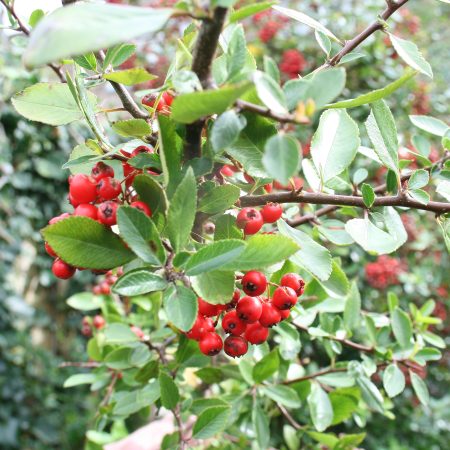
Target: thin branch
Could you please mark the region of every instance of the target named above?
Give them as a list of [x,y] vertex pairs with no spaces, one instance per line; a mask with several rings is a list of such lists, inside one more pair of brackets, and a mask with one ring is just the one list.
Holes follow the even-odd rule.
[[58,365],[59,368],[71,367],[90,368],[96,368],[101,366],[101,364],[97,362],[93,361],[85,362],[73,362],[67,361],[69,362],[63,362]]
[[277,406],[280,411],[282,414],[294,429],[299,430],[305,428],[302,426],[296,421],[295,420],[284,406],[278,403]]

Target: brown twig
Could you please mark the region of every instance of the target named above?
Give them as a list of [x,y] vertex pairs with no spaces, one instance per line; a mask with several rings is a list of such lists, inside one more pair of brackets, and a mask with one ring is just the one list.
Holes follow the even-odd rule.
[[72,367],[91,368],[96,368],[101,366],[101,364],[97,362],[93,361],[85,362],[73,362],[67,361],[69,362],[63,362],[58,365],[59,368]]

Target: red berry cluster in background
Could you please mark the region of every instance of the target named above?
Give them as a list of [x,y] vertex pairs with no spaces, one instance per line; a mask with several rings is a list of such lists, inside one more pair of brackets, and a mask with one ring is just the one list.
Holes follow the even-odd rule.
[[[217,355],[223,349],[226,354],[231,357],[240,357],[247,353],[249,344],[259,345],[266,341],[269,335],[269,329],[289,317],[291,308],[297,303],[298,299],[304,292],[305,284],[302,278],[294,273],[285,274],[273,292],[271,298],[263,295],[270,285],[262,272],[256,271],[249,271],[241,278],[241,285],[245,295],[241,297],[241,291],[236,289],[231,302],[225,305],[213,305],[198,297],[198,316],[191,330],[186,333],[187,337],[198,341],[200,350],[204,354],[210,356]],[[228,335],[224,341],[216,330],[220,318],[223,331]]]
[[[114,169],[107,164],[101,161],[95,164],[89,175],[79,173],[69,176],[69,193],[68,200],[74,209],[73,213],[64,213],[51,219],[48,223],[51,225],[70,216],[83,216],[88,217],[101,223],[105,226],[110,227],[116,224],[116,215],[118,207],[123,203],[140,210],[150,217],[152,212],[149,206],[138,198],[132,188],[132,184],[136,175],[143,172],[129,164],[128,160],[142,153],[153,153],[154,149],[150,146],[143,145],[137,147],[131,153],[121,149],[121,154],[126,160],[122,162],[124,177],[121,181],[116,179]],[[77,268],[70,266],[58,256],[48,243],[45,243],[45,248],[48,254],[55,259],[52,266],[52,271],[55,276],[62,279],[67,279],[73,276]],[[155,174],[157,173],[147,169],[147,173]]]
[[383,289],[391,285],[399,284],[398,276],[404,271],[404,265],[398,260],[385,255],[380,255],[375,262],[368,263],[365,268],[366,278],[370,286],[379,289]]
[[267,43],[273,39],[276,35],[285,25],[288,20],[287,18],[276,13],[272,10],[267,10],[261,12],[254,15],[252,19],[253,23],[259,27],[259,31],[258,35],[260,40],[264,43]]
[[273,223],[281,218],[283,211],[282,206],[276,203],[268,203],[259,210],[251,207],[242,208],[237,215],[236,222],[237,226],[243,230],[245,235],[252,235],[257,233],[265,223]]
[[117,269],[116,268],[115,272],[111,271],[106,272],[105,277],[97,282],[92,289],[92,293],[95,295],[109,295],[111,292],[111,287],[123,273],[123,269],[121,267]]
[[282,57],[280,64],[280,71],[286,75],[290,78],[295,78],[305,69],[306,65],[306,61],[302,53],[296,49],[290,49],[283,52]]

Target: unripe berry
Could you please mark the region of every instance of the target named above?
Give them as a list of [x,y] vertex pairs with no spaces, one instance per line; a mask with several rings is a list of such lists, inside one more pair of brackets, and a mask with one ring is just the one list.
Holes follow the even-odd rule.
[[273,223],[277,221],[277,220],[281,218],[283,211],[281,205],[274,203],[267,203],[261,210],[261,214],[265,223]]
[[198,315],[196,320],[192,328],[186,335],[189,339],[200,340],[205,333],[212,332],[214,331],[214,325],[213,321],[209,318]]
[[204,354],[208,356],[212,356],[216,355],[221,351],[223,347],[223,343],[221,337],[217,333],[213,332],[209,332],[204,334],[202,338],[200,339],[199,344],[200,351]]
[[111,200],[117,198],[121,194],[122,190],[121,185],[119,181],[115,179],[110,177],[106,177],[101,179],[97,185],[97,192],[99,197],[103,200]]
[[237,336],[241,335],[245,331],[247,324],[240,319],[239,318],[236,309],[228,312],[223,316],[222,321],[222,327],[225,332]]
[[280,311],[275,306],[270,303],[262,303],[262,312],[260,317],[259,322],[262,326],[269,328],[277,324],[281,321],[281,316]]
[[267,284],[267,280],[265,276],[262,272],[256,271],[248,271],[243,277],[241,281],[244,292],[248,295],[254,297],[262,294],[266,290]]
[[296,292],[297,296],[301,296],[304,292],[305,283],[303,279],[298,275],[294,273],[289,273],[284,275],[281,279],[280,284],[282,286],[286,286],[291,288]]
[[70,185],[69,192],[71,197],[75,202],[80,203],[91,203],[96,199],[97,195],[96,185],[94,179],[84,174],[76,174],[73,178]]
[[257,210],[253,208],[244,208],[238,213],[236,223],[239,228],[243,229],[246,235],[252,235],[258,232],[262,227],[264,223],[261,213]]
[[117,221],[116,215],[118,206],[120,206],[116,203],[111,201],[107,201],[102,203],[98,206],[98,220],[103,224],[109,226],[116,225]]
[[152,212],[149,206],[145,203],[141,201],[135,201],[130,204],[131,207],[138,209],[144,213],[149,217],[153,216],[152,215]]
[[52,271],[54,275],[58,278],[63,279],[67,279],[71,278],[74,274],[76,270],[76,269],[60,259],[61,258],[56,258],[53,263],[52,266]]
[[234,358],[236,357],[240,357],[247,353],[248,349],[248,344],[246,340],[239,336],[228,336],[224,342],[224,350],[227,355]]
[[57,255],[52,248],[46,241],[44,245],[46,251],[48,255],[54,258],[58,256]]
[[105,319],[100,315],[96,315],[95,317],[94,315],[93,322],[92,320],[93,325],[96,329],[100,329],[104,327],[106,323]]
[[141,328],[133,325],[130,328],[133,333],[140,339],[142,340],[144,338],[145,334]]
[[211,304],[203,300],[202,298],[198,297],[198,313],[204,316],[211,317],[217,316],[219,314],[219,310],[217,307],[217,305]]
[[74,212],[75,217],[76,216],[82,216],[89,217],[95,220],[97,220],[98,212],[98,210],[96,206],[91,204],[85,203],[78,206],[77,206]]
[[255,323],[248,325],[246,330],[244,334],[245,339],[252,344],[257,345],[261,344],[267,340],[269,333],[269,329],[263,326],[259,322],[255,322]]
[[114,176],[114,169],[110,166],[101,161],[95,164],[91,171],[91,175],[93,179],[97,182],[98,182],[103,178],[109,177],[113,178]]
[[253,297],[245,296],[238,301],[236,309],[239,318],[243,321],[247,323],[252,323],[256,322],[260,318],[262,310],[262,305],[260,299],[257,297]]
[[297,302],[297,295],[295,291],[290,287],[282,286],[275,289],[271,302],[277,308],[281,310],[291,309]]

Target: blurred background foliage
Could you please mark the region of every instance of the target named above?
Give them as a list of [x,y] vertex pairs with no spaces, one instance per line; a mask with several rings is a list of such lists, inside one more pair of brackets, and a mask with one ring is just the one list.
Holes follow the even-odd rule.
[[[62,361],[79,361],[84,359],[85,337],[80,333],[82,316],[65,305],[65,298],[92,285],[92,277],[84,272],[68,282],[57,282],[50,273],[51,259],[46,256],[39,231],[51,217],[68,210],[66,173],[60,169],[74,146],[83,140],[87,132],[81,125],[54,128],[28,122],[18,116],[8,102],[12,94],[36,82],[51,79],[51,73],[46,71],[28,73],[21,65],[20,50],[25,43],[23,37],[3,34],[0,58],[0,404],[0,445],[1,449],[72,450],[84,448],[85,434],[94,419],[97,400],[83,387],[66,390],[61,386],[71,370],[58,368]],[[448,337],[448,279],[449,258],[444,248],[440,231],[430,215],[415,211],[404,218],[410,241],[390,258],[373,258],[352,246],[332,249],[343,260],[349,277],[358,277],[364,308],[375,311],[384,304],[388,289],[395,291],[405,306],[410,300],[420,305],[430,298],[436,301],[437,313],[444,321],[437,331]],[[450,60],[447,53],[450,34],[448,5],[435,0],[413,1],[389,22],[390,32],[417,42],[436,73],[432,83],[418,76],[388,99],[400,129],[405,147],[411,144],[407,114],[427,114],[449,120]],[[396,421],[380,415],[371,416],[365,425],[367,433],[364,448],[381,450],[446,449],[450,440],[449,352],[438,363],[431,366],[424,375],[433,398],[428,409],[417,408],[417,402],[412,393],[395,399],[397,414]],[[285,80],[302,73],[308,73],[324,62],[325,57],[309,29],[292,21],[287,22],[275,14],[262,14],[244,22],[251,51],[261,64],[264,55],[270,55],[278,64]],[[381,32],[360,50],[365,56],[348,64],[346,95],[352,97],[383,86],[400,77],[404,69]],[[383,9],[384,0],[323,0],[319,1],[281,1],[284,5],[302,10],[318,19],[340,37],[351,38]],[[150,40],[137,42],[139,51],[124,66],[143,65],[161,78],[138,89],[149,89],[161,82],[170,62],[170,55],[184,23],[173,23],[172,28]],[[306,152],[314,126],[297,132]],[[320,358],[312,344],[305,342],[303,346],[305,357]],[[131,3],[156,6],[175,2],[153,1],[136,1]],[[354,426],[340,425],[343,432],[359,432]],[[374,180],[383,175],[366,166]],[[139,425],[138,420],[127,424],[130,431]],[[364,108],[358,108],[357,114],[366,115]],[[406,152],[402,157],[412,159]]]

